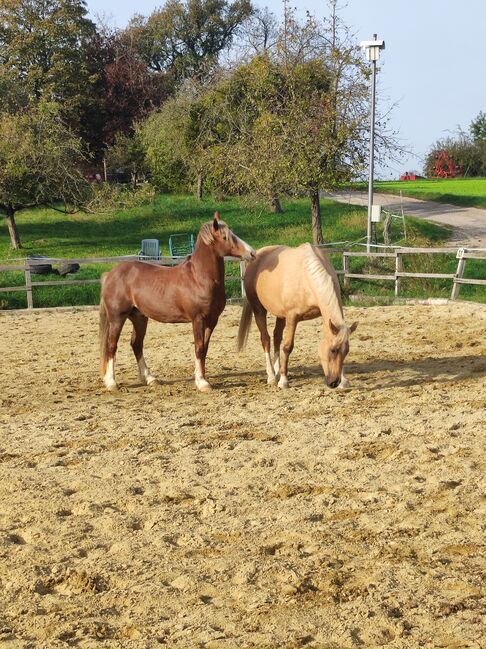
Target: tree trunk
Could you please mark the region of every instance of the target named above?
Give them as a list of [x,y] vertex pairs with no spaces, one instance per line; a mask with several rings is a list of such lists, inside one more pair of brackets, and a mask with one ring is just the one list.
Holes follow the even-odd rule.
[[10,205],[6,205],[6,216],[7,224],[10,236],[11,243],[11,247],[16,250],[22,248],[21,244],[17,226],[15,219],[15,209]]
[[272,213],[278,214],[283,213],[283,210],[281,206],[280,201],[278,196],[274,196],[271,200],[270,207]]
[[322,231],[321,215],[320,206],[319,191],[314,189],[310,191],[311,204],[312,224],[312,228],[313,244],[323,244],[324,242]]
[[203,196],[203,176],[200,172],[197,177],[197,183],[196,196],[198,200],[202,200]]

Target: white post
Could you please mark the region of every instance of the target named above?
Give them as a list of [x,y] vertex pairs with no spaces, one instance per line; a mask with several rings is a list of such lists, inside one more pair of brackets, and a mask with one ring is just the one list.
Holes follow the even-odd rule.
[[374,149],[375,127],[375,106],[376,84],[376,60],[372,60],[372,67],[371,100],[371,114],[370,135],[369,158],[368,198],[368,209],[367,232],[367,252],[370,253],[373,230],[372,219],[373,191],[374,165]]
[[245,272],[246,264],[244,261],[240,261],[240,273],[241,293],[241,297],[244,299],[246,296],[245,288],[244,283],[244,276]]

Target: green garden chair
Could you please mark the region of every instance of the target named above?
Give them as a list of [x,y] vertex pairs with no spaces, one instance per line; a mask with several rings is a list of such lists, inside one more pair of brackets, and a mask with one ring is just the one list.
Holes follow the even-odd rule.
[[194,253],[195,239],[194,234],[190,233],[188,234],[172,234],[169,238],[169,248],[170,256],[174,258],[182,258]]

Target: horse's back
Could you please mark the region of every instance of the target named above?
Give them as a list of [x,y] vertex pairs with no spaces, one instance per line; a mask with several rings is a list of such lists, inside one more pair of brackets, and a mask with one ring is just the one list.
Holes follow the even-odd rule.
[[177,282],[177,273],[171,272],[175,269],[136,260],[122,262],[108,272],[104,274],[102,284],[102,298],[104,302],[121,312],[129,311],[134,307],[149,317],[155,317],[160,304],[164,302],[163,297],[167,297],[173,287],[183,282]]
[[310,279],[306,267],[305,260],[310,248],[309,243],[294,248],[282,245],[265,247],[257,251],[256,259],[248,266],[245,276],[245,287],[249,300],[257,299],[267,311],[278,317],[286,317],[286,313],[293,312],[301,317],[316,317],[316,304]]

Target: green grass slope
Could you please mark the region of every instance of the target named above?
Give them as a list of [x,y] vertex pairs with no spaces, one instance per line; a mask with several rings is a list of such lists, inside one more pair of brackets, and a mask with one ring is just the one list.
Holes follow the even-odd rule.
[[374,186],[377,192],[397,194],[401,191],[403,195],[424,200],[428,200],[468,207],[486,208],[486,178],[458,178],[456,179],[429,179],[413,181],[396,181],[392,182],[384,181],[376,182]]

